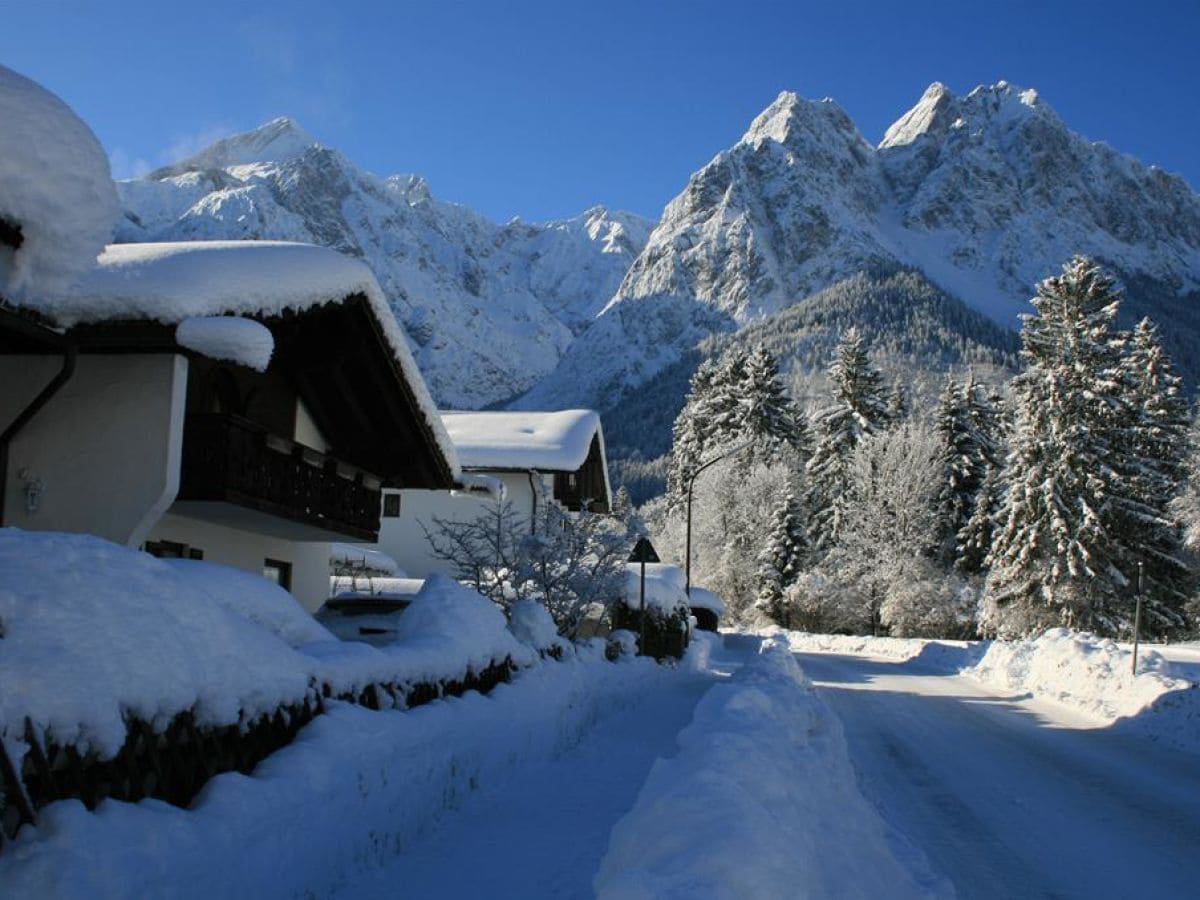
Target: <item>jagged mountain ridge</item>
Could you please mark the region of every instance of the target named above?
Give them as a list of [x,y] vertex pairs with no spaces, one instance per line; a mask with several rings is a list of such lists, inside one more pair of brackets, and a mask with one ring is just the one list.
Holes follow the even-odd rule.
[[1036,93],[1001,82],[958,97],[938,83],[872,147],[833,100],[807,101],[787,91],[753,121],[742,139],[697,172],[670,205],[614,297],[547,378],[514,404],[519,407],[586,405],[612,408],[716,330],[737,330],[859,272],[897,267],[919,270],[940,288],[1004,326],[1015,328],[1037,281],[1054,272],[1074,253],[1090,253],[1115,270],[1131,288],[1125,313],[1172,317],[1173,354],[1192,377],[1200,373],[1195,350],[1200,339],[1200,199],[1183,180],[1072,133]]
[[536,224],[515,220],[500,226],[466,207],[435,200],[424,180],[415,175],[373,176],[310,136],[294,122],[283,117],[250,132],[224,139],[183,162],[117,185],[127,213],[117,233],[121,241],[252,238],[309,241],[363,258],[371,267],[410,338],[418,362],[438,402],[447,407],[473,408],[509,399],[549,372],[575,337],[611,297],[650,233],[651,223],[635,215],[595,207],[572,219]]

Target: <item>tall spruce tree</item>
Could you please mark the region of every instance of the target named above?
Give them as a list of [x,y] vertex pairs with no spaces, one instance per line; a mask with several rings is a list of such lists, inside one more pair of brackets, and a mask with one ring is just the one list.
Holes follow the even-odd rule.
[[806,418],[787,394],[780,378],[777,360],[763,347],[759,345],[746,359],[743,379],[737,391],[740,402],[739,416],[732,439],[754,441],[753,454],[764,461],[786,461],[796,464],[808,448],[809,440]]
[[1143,563],[1148,627],[1152,633],[1169,633],[1183,625],[1179,615],[1195,583],[1183,558],[1183,528],[1172,510],[1172,503],[1187,479],[1189,413],[1181,381],[1161,345],[1154,324],[1148,319],[1141,320],[1129,338],[1122,366],[1130,399],[1132,419],[1129,443],[1122,455],[1123,474],[1130,486],[1128,501],[1114,509],[1118,521],[1114,528],[1137,562]]
[[817,413],[814,420],[815,446],[806,470],[810,483],[808,505],[812,510],[811,531],[816,549],[827,549],[835,544],[843,512],[842,506],[846,485],[846,474],[851,455],[861,439],[886,427],[890,418],[881,375],[870,363],[863,339],[854,327],[845,333],[837,347],[829,373],[834,393],[834,402]]
[[[949,377],[939,402],[935,420],[937,433],[942,443],[944,455],[943,483],[939,501],[941,517],[941,532],[937,543],[939,556],[944,565],[954,565],[960,560],[965,530],[976,513],[978,496],[989,472],[997,466],[998,418],[983,388],[971,373],[963,384]],[[967,564],[976,570],[981,560]],[[981,533],[977,530],[970,539],[973,543]]]
[[762,347],[750,353],[736,346],[717,360],[704,362],[693,376],[688,396],[674,426],[672,455],[668,478],[672,496],[676,502],[686,490],[688,478],[705,459],[737,442],[752,441],[750,456],[765,462],[784,462],[796,466],[802,465],[808,444],[807,421],[784,390],[775,359]]
[[[1126,633],[1133,616],[1134,597],[1131,581],[1141,549],[1130,542],[1129,518],[1146,501],[1133,477],[1142,417],[1124,357],[1126,337],[1115,330],[1120,295],[1114,281],[1091,260],[1078,256],[1065,265],[1062,274],[1042,282],[1033,301],[1038,314],[1026,316],[1021,336],[1026,370],[1013,380],[1016,424],[1006,468],[1007,485],[993,537],[983,628],[1002,635],[1028,634],[1050,625],[1065,625],[1111,635]],[[1159,592],[1149,603],[1150,627],[1160,633],[1183,621],[1172,598]]]
[[759,567],[756,574],[756,606],[776,624],[786,628],[790,626],[786,597],[787,590],[794,584],[803,567],[805,555],[810,550],[799,500],[790,493],[777,510],[767,544],[758,556]]

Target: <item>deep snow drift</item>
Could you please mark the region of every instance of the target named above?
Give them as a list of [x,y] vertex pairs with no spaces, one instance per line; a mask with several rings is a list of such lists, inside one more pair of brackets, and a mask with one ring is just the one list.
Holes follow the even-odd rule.
[[961,674],[1001,693],[1019,692],[1069,708],[1101,726],[1114,725],[1183,749],[1200,752],[1200,690],[1196,689],[1197,668],[1193,653],[1167,645],[1143,645],[1139,654],[1138,673],[1133,675],[1131,646],[1065,629],[1052,629],[1036,639],[1020,641],[952,641],[813,634],[768,629],[764,634],[785,635],[793,651],[841,654],[910,663],[919,671],[946,675]]
[[826,897],[930,897],[951,895],[899,842],[860,793],[839,722],[815,692],[783,642],[770,642],[727,683],[712,687],[698,705],[691,725],[679,734],[680,753],[655,765],[633,808],[614,828],[607,853],[595,879],[596,894],[605,900],[645,898]]

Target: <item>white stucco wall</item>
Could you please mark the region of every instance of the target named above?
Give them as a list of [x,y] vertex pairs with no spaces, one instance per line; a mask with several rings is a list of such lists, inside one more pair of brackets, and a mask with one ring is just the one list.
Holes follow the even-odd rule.
[[219,563],[260,575],[266,558],[292,563],[292,593],[307,610],[314,613],[328,597],[329,581],[329,544],[322,542],[296,542],[241,530],[168,512],[151,531],[148,539],[152,541],[171,541],[202,550],[204,561]]
[[[399,518],[382,517],[379,544],[373,546],[392,557],[410,577],[423,578],[435,573],[450,574],[448,564],[432,555],[422,524],[433,528],[433,518],[462,522],[466,522],[485,514],[491,502],[487,495],[446,491],[402,490],[401,495],[401,513]],[[533,491],[527,473],[483,473],[499,478],[505,485],[507,496],[527,530],[533,504]],[[543,475],[542,496],[552,495],[552,481]]]
[[313,420],[306,406],[297,398],[295,421],[294,440],[303,445],[323,453],[327,452],[330,445]]
[[[4,524],[26,529],[88,532],[128,546],[138,546],[174,499],[178,489],[188,363],[181,355],[80,355],[74,375],[10,444],[5,495]],[[0,421],[5,425],[48,383],[62,365],[59,357],[0,356]],[[36,509],[29,509],[27,487],[38,480],[43,484]]]

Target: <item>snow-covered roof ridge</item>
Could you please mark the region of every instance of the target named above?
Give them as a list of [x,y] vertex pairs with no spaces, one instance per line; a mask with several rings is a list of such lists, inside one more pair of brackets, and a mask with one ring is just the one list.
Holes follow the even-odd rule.
[[442,420],[464,469],[502,470],[575,471],[584,465],[594,439],[602,435],[600,415],[591,409],[571,409],[551,412],[497,411],[465,412],[443,411]]
[[188,318],[228,315],[271,315],[341,302],[354,295],[365,295],[455,480],[461,476],[459,461],[405,336],[368,265],[329,248],[281,241],[199,241],[171,243],[119,244],[107,246],[95,269],[67,296],[28,303],[63,327],[89,322],[147,320],[175,326]]
[[0,296],[15,302],[61,294],[88,270],[111,237],[121,211],[107,156],[91,129],[58,97],[22,75],[0,65],[0,220],[20,231],[20,246],[14,249],[0,243]]

